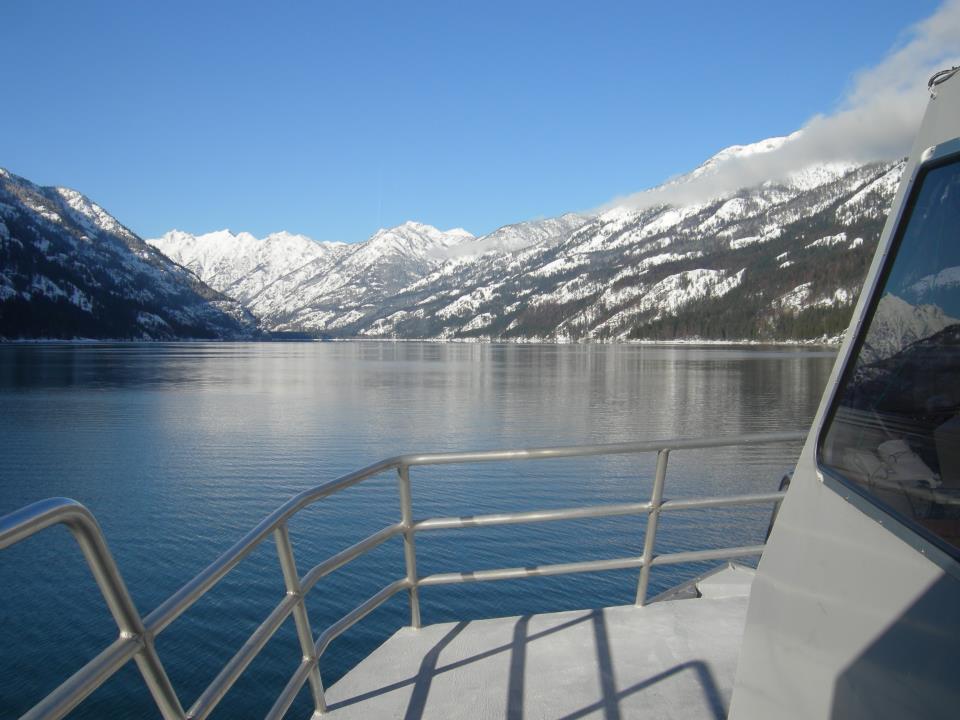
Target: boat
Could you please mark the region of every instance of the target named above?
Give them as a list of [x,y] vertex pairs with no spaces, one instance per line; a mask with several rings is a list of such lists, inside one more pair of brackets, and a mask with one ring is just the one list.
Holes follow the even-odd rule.
[[[71,530],[117,624],[118,638],[27,712],[25,718],[63,718],[122,667],[135,661],[163,719],[207,718],[285,620],[293,616],[301,652],[299,663],[266,717],[282,718],[304,686],[309,688],[314,718],[668,717],[673,718],[955,718],[960,702],[954,659],[960,635],[960,234],[960,67],[935,74],[928,85],[931,97],[845,339],[809,432],[657,440],[604,445],[404,455],[383,460],[290,498],[149,615],[139,614],[93,514],[75,500],[47,499],[0,518],[0,550],[59,524]],[[423,466],[564,459],[617,454],[651,458],[651,498],[639,502],[455,517],[418,518],[411,490],[411,474]],[[156,638],[261,544],[273,539],[285,587],[280,601],[191,706],[185,710],[156,649]],[[646,516],[644,548],[639,556],[548,565],[419,575],[415,540],[421,533],[618,515]],[[638,571],[635,605],[427,625],[421,622],[419,594],[422,587],[623,569]],[[287,524],[300,510],[383,473],[396,473],[399,493],[398,521],[302,573],[296,565]],[[805,443],[795,468],[778,491],[739,496],[671,499],[666,491],[670,456],[692,450],[801,440]],[[665,513],[760,504],[771,505],[774,517],[765,545],[660,552],[657,543],[658,520]],[[318,634],[311,624],[304,597],[328,574],[395,537],[403,541],[403,565],[383,589]],[[408,597],[410,621],[332,686],[324,686],[322,655],[333,640],[399,592]],[[651,598],[650,573],[662,565],[721,560],[717,569]],[[735,561],[759,555],[756,568]]]

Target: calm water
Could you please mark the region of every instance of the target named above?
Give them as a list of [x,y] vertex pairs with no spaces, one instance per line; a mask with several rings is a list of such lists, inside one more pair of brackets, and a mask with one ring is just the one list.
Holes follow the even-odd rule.
[[[832,364],[834,353],[797,349],[642,346],[459,345],[404,343],[90,345],[0,346],[0,515],[44,497],[66,495],[85,503],[98,518],[141,614],[151,611],[289,495],[399,452],[551,445],[801,429],[810,424]],[[0,554],[0,715],[16,717],[115,638],[115,628],[68,532],[57,528]],[[648,499],[654,463],[652,455],[609,459],[416,469],[412,473],[415,516],[466,514]],[[284,593],[274,548],[269,541],[159,637],[157,647],[184,705],[188,707]],[[429,534],[417,538],[420,574],[636,555],[642,546],[643,518],[615,518]],[[424,622],[632,603],[635,571],[423,589]],[[388,473],[311,508],[290,526],[300,572],[399,518],[395,478]],[[800,450],[797,444],[673,454],[666,495],[670,497],[773,490]],[[397,539],[323,580],[307,601],[317,631],[404,573],[401,545]],[[665,515],[660,524],[659,551],[761,542],[770,511],[765,508]],[[262,717],[300,660],[290,620],[219,706],[217,717]],[[329,684],[408,620],[406,597],[397,596],[333,644],[320,663]],[[78,717],[157,717],[133,663],[82,704]],[[704,569],[700,566],[654,570],[651,590],[657,592]],[[304,692],[292,717],[309,715]]]

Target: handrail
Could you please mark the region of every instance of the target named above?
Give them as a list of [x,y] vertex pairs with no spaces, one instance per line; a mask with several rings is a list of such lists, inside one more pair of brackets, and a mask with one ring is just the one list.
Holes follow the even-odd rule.
[[[419,588],[425,586],[631,568],[640,568],[636,604],[646,604],[650,568],[659,565],[745,557],[762,553],[763,545],[695,551],[657,555],[655,551],[657,524],[660,512],[763,503],[780,503],[784,492],[708,498],[662,499],[670,451],[800,441],[806,433],[784,432],[707,438],[675,438],[665,440],[577,446],[400,455],[380,461],[296,495],[272,512],[226,551],[144,618],[138,613],[95,518],[81,503],[65,498],[45,499],[0,518],[0,551],[54,525],[63,523],[73,534],[118,626],[120,637],[28,712],[26,718],[62,718],[131,659],[135,660],[164,720],[207,717],[285,620],[293,614],[303,659],[266,717],[281,718],[308,679],[316,712],[327,711],[318,660],[333,640],[401,590],[408,590],[412,627],[420,627]],[[413,516],[409,470],[416,466],[540,460],[657,452],[657,467],[650,501],[571,508],[416,520]],[[285,595],[185,713],[155,650],[154,639],[273,533],[285,584]],[[538,566],[435,574],[423,578],[417,576],[415,538],[417,532],[521,523],[579,519],[647,513],[648,519],[642,556]],[[385,471],[397,470],[400,498],[400,522],[388,526],[298,576],[288,530],[289,519],[310,505]],[[405,576],[391,583],[314,638],[303,598],[321,578],[396,536],[403,537]]]
[[164,720],[183,718],[183,710],[154,647],[152,635],[146,632],[141,617],[134,604],[97,521],[89,510],[76,501],[65,498],[51,498],[31,504],[0,519],[0,549],[4,549],[54,525],[62,524],[70,531],[80,548],[119,630],[119,639],[77,673],[51,693],[24,717],[63,717],[128,661],[132,654]]
[[322,499],[396,466],[392,458],[376,463],[294,496],[269,515],[206,568],[143,619],[146,627],[154,633],[159,633],[191,606],[256,547],[263,539],[300,510]]

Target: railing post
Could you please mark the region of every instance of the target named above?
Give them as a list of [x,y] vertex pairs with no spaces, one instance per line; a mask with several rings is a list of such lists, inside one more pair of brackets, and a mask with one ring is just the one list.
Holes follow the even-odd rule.
[[293,594],[299,597],[293,611],[294,620],[304,662],[312,663],[308,678],[316,713],[323,713],[327,711],[322,680],[319,672],[318,659],[315,649],[313,635],[297,570],[286,522],[282,522],[274,531],[274,536],[287,594]]
[[185,717],[183,709],[155,648],[153,635],[146,632],[143,621],[136,608],[99,526],[89,510],[77,503],[74,517],[63,520],[74,536],[98,585],[119,629],[121,637],[139,637],[144,646],[133,658],[164,720],[178,720]]
[[642,606],[646,604],[648,586],[656,539],[657,528],[662,502],[667,466],[670,450],[665,448],[659,451],[657,457],[657,463],[648,516],[641,568],[635,605]]
[[409,466],[401,465],[398,469],[398,477],[401,512],[401,523],[403,527],[404,554],[406,567],[407,579],[410,583],[409,594],[411,621],[411,627],[419,629],[421,625],[418,579],[416,563],[415,532],[412,527],[413,519],[411,490],[409,472]]

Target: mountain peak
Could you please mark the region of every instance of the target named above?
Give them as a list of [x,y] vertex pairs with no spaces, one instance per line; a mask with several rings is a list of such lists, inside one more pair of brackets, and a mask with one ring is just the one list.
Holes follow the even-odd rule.
[[701,177],[706,174],[712,174],[718,171],[720,166],[730,161],[770,152],[780,149],[786,143],[792,141],[799,137],[802,131],[797,131],[789,135],[771,137],[756,142],[743,145],[731,145],[720,150],[695,169],[676,180],[683,181]]

